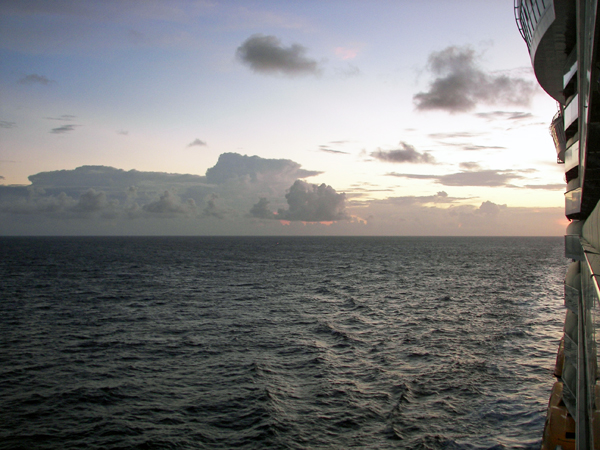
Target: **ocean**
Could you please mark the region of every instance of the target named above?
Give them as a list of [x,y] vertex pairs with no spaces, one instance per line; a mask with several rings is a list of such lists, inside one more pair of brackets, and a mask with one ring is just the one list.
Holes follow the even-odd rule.
[[563,238],[369,237],[3,237],[0,243],[0,449],[536,449],[540,446],[547,403],[554,380],[552,373],[564,318],[562,283],[568,262],[563,255]]

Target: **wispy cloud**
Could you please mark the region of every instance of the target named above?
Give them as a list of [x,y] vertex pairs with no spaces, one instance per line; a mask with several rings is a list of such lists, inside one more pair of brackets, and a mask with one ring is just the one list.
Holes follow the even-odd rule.
[[200,146],[207,146],[207,144],[206,142],[199,139],[195,139],[195,140],[191,142],[191,143],[187,145],[187,147]]
[[480,118],[488,120],[512,120],[514,121],[519,120],[530,119],[534,117],[532,113],[524,112],[515,111],[517,112],[501,111],[492,111],[490,112],[483,112],[475,113],[474,116]]
[[305,57],[306,48],[299,44],[293,44],[289,47],[283,47],[280,40],[274,36],[267,36],[260,34],[254,34],[245,41],[237,50],[236,55],[242,62],[250,67],[253,71],[266,74],[279,73],[291,76],[313,74],[317,74],[321,71],[316,60]]
[[50,133],[57,134],[62,134],[71,132],[75,130],[75,129],[78,125],[71,124],[67,124],[60,127],[54,128],[50,131]]
[[550,190],[563,191],[566,189],[566,185],[567,184],[564,183],[560,184],[556,184],[534,185],[526,185],[522,187],[528,189]]
[[452,113],[467,112],[472,110],[480,104],[498,104],[529,105],[535,91],[534,83],[521,78],[517,78],[502,74],[496,74],[482,70],[478,64],[480,58],[471,47],[464,47],[450,46],[443,50],[430,54],[427,67],[431,74],[435,77],[430,84],[428,91],[420,92],[413,96],[414,103],[417,110],[440,110]]
[[319,147],[319,151],[334,154],[343,154],[347,155],[350,154],[349,152],[338,150],[333,149],[326,145],[320,145]]
[[0,122],[0,128],[3,128],[8,129],[16,127],[16,123],[15,122],[1,121]]
[[520,179],[525,178],[515,171],[505,170],[473,170],[444,175],[415,174],[391,173],[385,174],[389,176],[413,179],[428,179],[433,180],[437,183],[447,186],[487,186],[491,187],[502,186],[508,186],[511,180]]
[[31,85],[35,84],[48,85],[52,83],[53,83],[53,81],[42,75],[34,74],[29,74],[18,80],[18,83],[24,85]]
[[45,119],[49,120],[60,121],[73,121],[76,117],[75,115],[65,114],[62,115],[57,117],[46,117]]

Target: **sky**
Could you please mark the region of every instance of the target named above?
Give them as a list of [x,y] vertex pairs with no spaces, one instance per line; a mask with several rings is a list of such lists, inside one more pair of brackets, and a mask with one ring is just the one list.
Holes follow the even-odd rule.
[[0,235],[561,235],[565,232],[563,167],[558,164],[548,126],[558,107],[536,83],[527,49],[514,21],[513,0],[330,0],[275,1],[131,0],[80,1],[74,0],[0,0]]

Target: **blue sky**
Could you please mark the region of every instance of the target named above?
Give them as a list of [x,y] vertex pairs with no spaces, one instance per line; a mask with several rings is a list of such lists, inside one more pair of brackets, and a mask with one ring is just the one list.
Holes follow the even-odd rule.
[[562,166],[557,165],[548,126],[557,106],[536,84],[526,47],[515,26],[512,0],[336,1],[36,1],[0,2],[0,232],[4,234],[303,234],[432,235],[563,234],[564,228]]

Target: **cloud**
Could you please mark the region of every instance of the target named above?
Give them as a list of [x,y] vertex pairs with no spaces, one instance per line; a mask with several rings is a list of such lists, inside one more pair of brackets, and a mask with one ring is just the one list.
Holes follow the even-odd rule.
[[507,208],[507,204],[499,205],[494,203],[490,201],[484,201],[477,210],[474,211],[475,213],[480,214],[490,215],[494,216],[499,214],[502,210]]
[[187,145],[187,147],[198,146],[207,146],[207,144],[206,142],[201,140],[197,138],[194,141]]
[[332,149],[325,145],[320,145],[319,147],[319,151],[327,153],[336,154],[345,154],[347,155],[351,153],[345,151],[337,150]]
[[444,191],[438,191],[435,195],[423,196],[412,196],[392,197],[388,197],[384,202],[395,205],[401,205],[424,204],[432,203],[433,204],[445,204],[454,203],[465,199],[467,198],[455,197],[451,197]]
[[279,209],[277,215],[278,219],[291,221],[320,222],[335,221],[348,219],[345,209],[345,194],[336,192],[332,187],[324,184],[319,185],[307,183],[298,179],[290,188],[285,196],[289,207],[288,209]]
[[44,76],[36,74],[30,74],[18,80],[18,83],[24,85],[31,85],[35,84],[48,85],[52,83],[53,83],[53,81]]
[[67,124],[60,127],[54,128],[50,131],[50,133],[57,134],[62,134],[70,132],[74,130],[78,125],[71,124]]
[[287,209],[279,208],[276,214],[269,209],[269,201],[264,197],[259,199],[259,202],[252,206],[248,214],[252,217],[263,219],[274,219],[292,222],[298,221],[307,222],[329,222],[349,219],[345,209],[346,196],[342,193],[338,193],[330,186],[324,184],[318,185],[305,182],[301,180],[296,180],[285,195],[288,205]]
[[513,171],[505,170],[479,170],[477,171],[464,171],[452,174],[442,175],[431,175],[409,174],[389,173],[386,175],[390,176],[415,179],[429,179],[433,180],[437,183],[447,186],[487,186],[491,187],[500,186],[507,186],[511,180],[525,178]]
[[487,73],[478,67],[478,56],[470,47],[462,47],[450,46],[443,50],[431,53],[428,60],[428,69],[435,78],[430,84],[428,91],[415,94],[413,100],[417,110],[440,110],[452,113],[465,112],[471,111],[480,104],[496,104],[500,103],[525,106],[529,104],[535,92],[535,87],[534,83],[521,78],[517,78],[502,74]]
[[291,76],[313,74],[318,74],[320,71],[319,65],[315,60],[305,57],[306,50],[303,46],[296,44],[286,48],[282,46],[280,40],[274,36],[267,36],[260,34],[254,34],[245,41],[237,50],[236,55],[242,62],[250,67],[253,71],[266,74],[275,73],[280,73]]
[[206,202],[207,204],[202,213],[203,217],[214,217],[220,219],[224,219],[224,212],[219,208],[217,206],[215,200],[219,197],[215,194],[211,194]]
[[16,127],[16,123],[15,122],[1,121],[0,122],[0,128],[8,129]]
[[479,163],[473,162],[462,162],[458,164],[461,169],[472,171],[473,170],[477,170],[481,169],[481,167]]
[[269,201],[264,197],[259,199],[259,202],[252,206],[249,213],[251,217],[262,219],[274,219],[278,217],[269,209]]
[[560,183],[562,184],[556,184],[534,185],[524,185],[523,188],[530,189],[550,190],[554,190],[563,191],[567,188],[565,183]]
[[143,206],[143,210],[152,214],[156,214],[171,217],[178,215],[190,215],[196,213],[196,205],[193,199],[189,199],[184,202],[176,195],[169,191],[165,191],[158,200],[155,201]]
[[492,111],[490,112],[483,112],[475,113],[474,116],[484,119],[489,120],[512,120],[514,121],[519,120],[530,119],[534,117],[532,113],[524,112]]
[[76,117],[75,115],[65,114],[62,115],[58,117],[46,117],[45,119],[49,120],[62,121],[73,121]]
[[456,132],[452,133],[432,133],[427,136],[436,139],[444,139],[465,138],[472,138],[481,136],[485,133],[467,132]]
[[380,149],[370,154],[374,158],[384,162],[401,163],[412,163],[435,164],[435,158],[426,152],[422,153],[417,152],[414,147],[404,142],[399,142],[403,149],[384,151]]
[[129,135],[129,131],[121,129],[122,130],[117,130],[116,133],[120,135],[126,136]]
[[206,173],[206,179],[208,183],[215,184],[221,184],[235,180],[251,182],[255,183],[265,179],[273,181],[282,180],[288,183],[298,178],[304,178],[318,175],[323,172],[305,170],[297,163],[290,160],[282,159],[267,159],[256,156],[241,155],[236,153],[225,153],[220,155],[217,164],[213,167],[208,169]]

